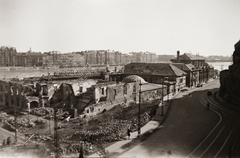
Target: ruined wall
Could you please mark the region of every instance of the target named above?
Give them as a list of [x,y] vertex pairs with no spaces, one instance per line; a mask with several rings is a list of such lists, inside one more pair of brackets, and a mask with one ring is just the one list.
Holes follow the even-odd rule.
[[119,102],[115,101],[111,102],[109,101],[102,101],[104,102],[100,102],[96,104],[92,104],[91,106],[85,108],[83,112],[80,116],[80,117],[89,116],[94,116],[98,114],[103,113],[105,111],[107,111],[111,109],[112,108],[117,105],[121,105],[124,106],[124,102]]
[[158,89],[156,90],[144,92],[141,93],[141,103],[150,101],[158,99],[161,99],[162,91],[161,89]]
[[109,102],[122,102],[124,101],[123,88],[124,90],[123,84],[114,84],[116,85],[111,85],[107,87],[106,92],[107,93],[106,96],[107,96],[106,101]]
[[13,82],[9,81],[0,81],[0,106],[14,107],[23,108],[27,107],[26,96],[25,98],[24,90],[24,86],[20,83]]
[[6,90],[6,86],[4,81],[0,81],[0,106],[6,106],[6,100],[5,96]]
[[129,102],[138,101],[137,99],[139,95],[138,93],[135,93],[139,91],[139,88],[136,87],[137,83],[133,82],[134,83],[125,83],[124,86],[124,93],[123,91],[124,95],[124,101],[125,103]]
[[233,53],[233,63],[229,68],[228,70],[224,70],[220,72],[220,84],[219,96],[223,98],[224,100],[228,102],[233,103],[239,106],[240,98],[240,41],[239,41],[234,45],[235,49]]

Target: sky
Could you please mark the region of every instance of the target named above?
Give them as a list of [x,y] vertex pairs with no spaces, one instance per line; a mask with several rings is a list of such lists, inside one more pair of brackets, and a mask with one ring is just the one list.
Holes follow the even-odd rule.
[[0,46],[8,46],[15,47],[18,52],[25,52],[30,49],[37,52],[59,51],[63,53],[88,50],[112,50],[119,51],[123,53],[146,51],[161,55],[164,54],[175,55],[178,50],[182,53],[191,53],[205,56],[212,55],[216,55],[231,56],[234,50],[234,45],[240,38],[240,0],[0,0]]

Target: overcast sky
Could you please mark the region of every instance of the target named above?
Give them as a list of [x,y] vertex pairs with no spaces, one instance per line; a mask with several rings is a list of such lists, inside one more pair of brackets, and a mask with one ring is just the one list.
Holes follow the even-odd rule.
[[0,46],[9,46],[16,47],[18,52],[27,52],[31,46],[32,51],[38,51],[42,52],[56,50],[62,53],[86,50],[104,50],[109,49],[127,53],[133,51],[146,51],[153,52],[157,54],[166,54],[175,55],[177,50],[183,53],[192,53],[206,56],[211,55],[231,55],[234,49],[234,45],[240,38],[240,0],[0,0]]

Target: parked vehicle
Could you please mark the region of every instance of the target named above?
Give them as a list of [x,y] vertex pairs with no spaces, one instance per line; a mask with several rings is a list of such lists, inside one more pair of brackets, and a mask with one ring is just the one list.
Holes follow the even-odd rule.
[[184,88],[179,91],[183,92],[188,91],[188,89],[186,88]]
[[200,84],[197,84],[196,87],[202,87],[204,85]]

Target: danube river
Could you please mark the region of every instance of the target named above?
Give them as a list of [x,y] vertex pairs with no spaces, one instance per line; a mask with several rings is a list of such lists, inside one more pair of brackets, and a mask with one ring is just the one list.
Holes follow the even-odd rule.
[[227,69],[228,69],[229,65],[232,65],[232,62],[208,62],[208,64],[212,65],[214,68],[215,69],[219,71],[221,71]]
[[[7,78],[20,78],[35,77],[39,77],[43,75],[47,76],[48,72],[51,74],[52,74],[55,72],[64,72],[68,70],[74,70],[76,71],[82,69],[80,68],[73,68],[75,69],[67,68],[51,68],[47,69],[37,68],[16,68],[18,69],[10,68],[1,68],[0,66],[0,79]],[[211,65],[216,69],[220,71],[226,69],[228,69],[228,66],[232,64],[232,62],[209,62],[210,66]]]

